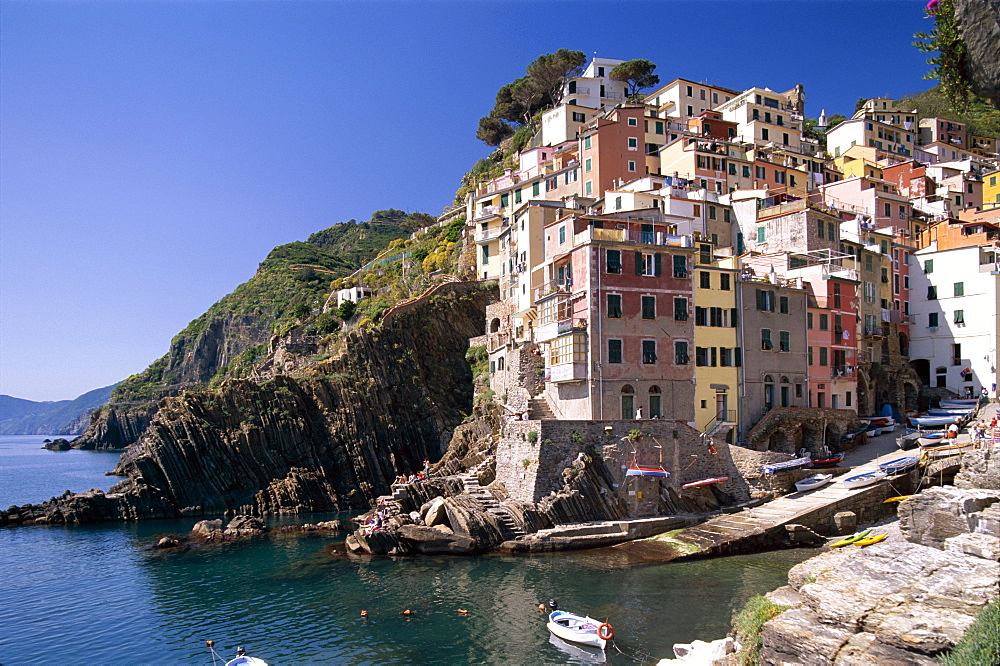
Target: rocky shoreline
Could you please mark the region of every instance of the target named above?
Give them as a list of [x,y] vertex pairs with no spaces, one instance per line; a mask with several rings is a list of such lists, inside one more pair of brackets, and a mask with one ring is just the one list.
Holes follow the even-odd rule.
[[[829,549],[791,569],[787,585],[766,595],[781,613],[763,624],[759,649],[760,664],[934,664],[936,658],[952,649],[984,607],[1000,596],[1000,463],[995,452],[980,450],[965,454],[954,485],[926,489],[899,503],[898,517],[871,526],[875,533],[888,533],[884,542],[862,548],[851,546]],[[708,663],[732,666],[741,662],[734,652],[738,647],[731,638],[675,647],[675,659],[659,663]]]

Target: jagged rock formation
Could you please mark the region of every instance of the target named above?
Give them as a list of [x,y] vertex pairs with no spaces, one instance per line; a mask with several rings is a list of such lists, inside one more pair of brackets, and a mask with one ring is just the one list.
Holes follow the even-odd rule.
[[472,408],[471,372],[464,357],[468,338],[482,329],[486,302],[495,297],[494,291],[477,283],[451,284],[379,328],[349,334],[343,355],[319,362],[304,378],[278,377],[260,384],[247,380],[229,380],[216,391],[188,392],[162,400],[144,437],[124,453],[117,471],[127,478],[104,496],[98,491],[0,514],[0,522],[87,522],[103,519],[134,519],[230,513],[261,515],[367,508],[373,498],[388,491],[393,478],[402,471],[419,469],[423,459],[440,457],[455,428]]
[[153,403],[139,403],[135,404],[116,404],[106,405],[94,411],[90,416],[90,422],[86,430],[78,437],[72,440],[71,447],[83,450],[97,450],[106,449],[111,450],[124,449],[138,441],[149,425],[157,410],[157,405]]
[[973,91],[977,95],[991,101],[996,108],[1000,109],[1000,68],[996,67],[1000,59],[1000,0],[956,0],[955,5],[955,14],[967,52],[965,64]]

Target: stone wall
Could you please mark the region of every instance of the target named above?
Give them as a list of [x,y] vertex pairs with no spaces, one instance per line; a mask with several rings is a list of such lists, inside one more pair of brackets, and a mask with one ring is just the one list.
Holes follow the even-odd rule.
[[[564,482],[564,473],[581,454],[599,454],[611,472],[619,491],[632,508],[634,515],[649,515],[652,489],[641,485],[648,479],[624,478],[627,468],[634,465],[664,469],[672,475],[661,482],[661,490],[671,489],[682,496],[681,485],[685,482],[708,477],[728,476],[729,480],[716,486],[736,501],[749,499],[750,489],[739,474],[727,444],[714,442],[715,453],[701,433],[682,422],[662,420],[622,421],[512,421],[507,423],[497,450],[497,479],[503,483],[512,498],[532,503],[560,489]],[[636,439],[628,436],[634,431],[641,433]],[[532,442],[531,432],[537,433]]]
[[825,444],[833,451],[843,450],[844,444],[842,440],[843,435],[854,430],[861,425],[855,412],[845,409],[795,408],[776,408],[771,410],[749,431],[747,442],[748,448],[759,451],[776,451],[784,453],[794,454],[803,448],[814,454],[819,453]]

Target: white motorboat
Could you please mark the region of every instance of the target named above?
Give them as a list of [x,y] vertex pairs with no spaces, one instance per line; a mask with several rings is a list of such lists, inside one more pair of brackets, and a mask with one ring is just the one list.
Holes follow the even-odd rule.
[[607,623],[602,623],[589,617],[576,615],[565,611],[558,610],[550,613],[547,625],[548,630],[556,636],[570,642],[597,647],[603,649],[608,641],[614,637],[613,627]]
[[933,431],[921,433],[918,438],[918,446],[923,447],[932,446],[938,443],[946,437],[946,431]]
[[808,491],[825,485],[830,482],[833,477],[833,474],[816,474],[803,479],[795,483],[796,489],[799,491]]
[[216,664],[216,658],[225,662],[225,666],[268,666],[267,662],[261,659],[246,655],[245,649],[241,646],[236,649],[236,657],[230,660],[226,661],[214,649],[214,640],[209,640],[205,643],[212,653],[213,663]]

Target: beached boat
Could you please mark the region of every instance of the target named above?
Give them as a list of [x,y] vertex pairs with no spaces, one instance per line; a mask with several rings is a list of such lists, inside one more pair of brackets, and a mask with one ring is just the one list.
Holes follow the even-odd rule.
[[817,474],[803,479],[795,483],[796,489],[799,491],[807,491],[815,489],[825,485],[831,481],[833,476],[832,474]]
[[853,441],[856,438],[867,431],[868,425],[863,423],[859,428],[853,431],[847,433],[843,435],[842,439],[845,443]]
[[887,474],[881,470],[876,470],[849,477],[841,481],[844,487],[853,489],[871,485],[885,478]]
[[907,433],[901,436],[897,437],[897,445],[899,449],[906,450],[916,448],[919,444],[919,438],[921,434],[920,432],[912,431],[908,431]]
[[930,431],[926,432],[920,433],[917,439],[917,444],[922,447],[929,446],[939,443],[946,435],[946,431]]
[[919,458],[912,456],[907,456],[884,462],[879,464],[879,469],[887,475],[894,475],[903,473],[915,467],[919,464]]
[[709,477],[695,480],[682,484],[682,489],[686,489],[708,485],[723,482],[728,480],[729,476],[719,476],[715,477]]
[[626,475],[627,477],[632,476],[644,476],[659,477],[663,478],[670,477],[670,473],[660,468],[641,467],[635,466],[627,468]]
[[861,539],[865,538],[871,531],[871,528],[858,532],[834,543],[829,546],[832,548],[837,548],[852,544]]
[[[946,444],[939,446],[922,447],[921,451],[922,455],[929,459],[940,459],[962,454],[970,450],[973,446],[973,442],[964,442],[960,444]],[[945,442],[955,440],[942,440]]]
[[854,545],[863,547],[869,545],[879,542],[883,540],[888,536],[887,533],[883,533],[875,535],[871,535],[861,539],[855,540]]
[[589,617],[576,615],[565,611],[558,610],[550,613],[547,628],[553,634],[564,640],[581,644],[604,648],[608,640],[612,639],[614,635],[612,626],[607,623],[602,623]]
[[954,408],[932,408],[927,411],[927,416],[944,416],[967,417],[971,416],[974,412],[974,410]]
[[959,407],[966,407],[966,408],[978,406],[980,400],[976,398],[970,398],[966,399],[941,399],[938,404],[942,407],[948,407],[952,406]]
[[805,456],[775,463],[768,464],[761,466],[761,472],[767,474],[775,474],[780,472],[811,467],[813,465],[813,461],[807,453]]
[[835,454],[825,456],[821,458],[813,459],[812,464],[812,468],[825,468],[834,467],[840,464],[846,455],[843,451]]
[[910,417],[910,422],[917,427],[934,427],[946,426],[961,419],[952,415],[946,415],[944,416],[934,416]]

